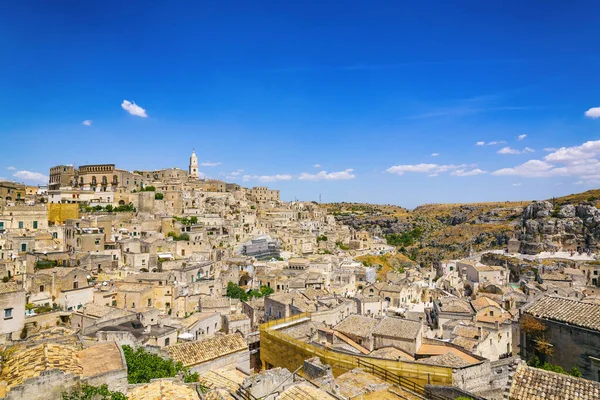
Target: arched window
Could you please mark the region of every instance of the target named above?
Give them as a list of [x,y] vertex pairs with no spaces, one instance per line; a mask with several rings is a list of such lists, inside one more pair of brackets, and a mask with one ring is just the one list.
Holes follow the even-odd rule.
[[91,184],[94,185],[98,184],[97,183],[96,177],[94,176],[92,176]]
[[107,185],[108,181],[106,176],[103,176],[102,179],[102,183],[103,185]]

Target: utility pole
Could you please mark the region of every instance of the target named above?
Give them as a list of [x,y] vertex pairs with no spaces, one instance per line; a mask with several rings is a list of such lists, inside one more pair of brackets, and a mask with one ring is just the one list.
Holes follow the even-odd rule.
[[320,192],[319,195],[319,203],[322,203],[322,197]]

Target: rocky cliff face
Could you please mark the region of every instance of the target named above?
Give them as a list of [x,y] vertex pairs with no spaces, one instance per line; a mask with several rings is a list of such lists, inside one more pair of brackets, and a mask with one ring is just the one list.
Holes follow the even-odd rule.
[[594,251],[600,246],[600,210],[587,201],[576,205],[570,204],[555,207],[550,201],[533,202],[524,209],[522,217],[522,225],[518,237],[520,241],[520,252],[526,254],[536,254],[542,251],[575,250],[588,248]]

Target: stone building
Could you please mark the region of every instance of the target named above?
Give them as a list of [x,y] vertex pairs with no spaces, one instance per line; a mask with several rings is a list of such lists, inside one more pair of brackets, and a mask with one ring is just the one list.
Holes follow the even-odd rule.
[[19,339],[18,338],[24,325],[25,315],[25,291],[14,282],[8,282],[6,283],[0,283],[0,342]]
[[[600,382],[600,304],[588,303],[572,299],[550,296],[545,296],[523,310],[521,317],[521,322],[527,317],[533,317],[545,326],[543,333],[552,347],[552,355],[546,355],[546,360],[551,363],[559,365],[566,370],[577,367],[584,378]],[[527,360],[536,354],[535,339],[521,330],[521,356]]]

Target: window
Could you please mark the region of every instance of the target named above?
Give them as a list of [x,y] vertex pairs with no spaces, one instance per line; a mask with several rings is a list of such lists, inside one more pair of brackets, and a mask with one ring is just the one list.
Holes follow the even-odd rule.
[[165,338],[164,345],[167,346],[170,344],[170,338]]
[[100,240],[101,239],[97,238],[95,240],[95,245],[99,245],[100,244]]
[[112,306],[115,307],[117,306],[117,301],[115,300],[112,301]]
[[73,283],[73,289],[78,289],[78,282],[76,281],[74,282]]
[[23,229],[24,225],[23,221],[19,221],[18,223],[18,227],[19,229]]
[[2,221],[0,221],[0,230],[4,230],[4,222]]
[[12,319],[13,315],[13,308],[8,308],[4,309],[4,319]]
[[490,310],[490,316],[494,317],[492,316],[494,316],[494,311]]
[[22,243],[21,246],[21,252],[26,252],[27,250],[27,245],[26,243]]
[[37,229],[38,227],[38,221],[33,221],[33,229]]
[[149,308],[152,304],[152,301],[149,297],[147,300],[147,304]]
[[44,292],[45,287],[43,286],[45,285],[40,285],[39,290],[39,292]]

